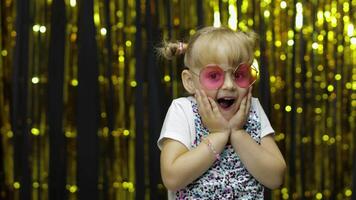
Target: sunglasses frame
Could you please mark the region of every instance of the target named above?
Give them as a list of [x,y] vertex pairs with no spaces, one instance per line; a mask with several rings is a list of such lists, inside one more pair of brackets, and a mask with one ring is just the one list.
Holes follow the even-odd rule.
[[[226,72],[229,70],[223,70],[221,66],[223,65],[215,64],[206,64],[199,72],[199,74],[195,72],[189,68],[187,67],[186,69],[190,71],[193,74],[199,77],[199,80],[201,84],[205,87],[204,84],[201,79],[201,75],[203,70],[207,67],[219,67],[224,73],[224,81],[225,79]],[[235,81],[234,82],[235,85],[241,88],[248,88],[250,87],[256,82],[259,72],[255,66],[252,65],[254,64],[249,65],[245,63],[241,63],[233,70],[232,74],[235,74],[238,69],[242,66],[246,65],[250,68],[254,70],[256,73],[256,79],[251,83],[250,83],[248,87],[242,87]],[[220,87],[210,89],[211,90],[215,90],[221,87],[223,83],[219,86]],[[234,75],[234,80],[235,80],[235,76]],[[210,88],[206,88],[208,89]]]

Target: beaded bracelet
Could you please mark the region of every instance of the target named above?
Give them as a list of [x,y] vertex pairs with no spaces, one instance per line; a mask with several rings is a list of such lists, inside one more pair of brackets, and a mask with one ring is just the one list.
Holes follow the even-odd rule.
[[220,160],[220,156],[219,152],[218,154],[216,150],[210,141],[207,137],[203,137],[202,142],[208,145],[209,148],[215,156],[216,159],[219,160]]

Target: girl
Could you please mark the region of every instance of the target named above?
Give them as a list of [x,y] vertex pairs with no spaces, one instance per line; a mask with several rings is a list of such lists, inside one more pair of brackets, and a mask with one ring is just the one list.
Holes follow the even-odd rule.
[[158,146],[161,150],[161,172],[163,182],[169,192],[169,199],[263,199],[264,186],[273,189],[279,187],[282,183],[286,167],[285,161],[274,140],[274,131],[257,98],[251,97],[252,85],[256,79],[258,71],[252,66],[256,38],[254,33],[235,32],[227,28],[206,27],[198,31],[187,44],[181,43],[165,43],[164,47],[159,49],[162,55],[169,59],[173,56],[185,53],[184,63],[187,68],[183,70],[181,75],[184,88],[193,96],[178,98],[173,101],[166,115],[158,142]]

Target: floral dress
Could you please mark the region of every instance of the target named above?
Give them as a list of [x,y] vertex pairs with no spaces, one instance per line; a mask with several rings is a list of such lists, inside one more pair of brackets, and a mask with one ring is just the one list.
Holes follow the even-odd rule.
[[[231,145],[227,145],[220,155],[220,160],[216,160],[207,172],[181,190],[175,191],[176,199],[184,200],[207,199],[214,199],[225,200],[229,199],[248,200],[254,200],[263,199],[264,188],[247,170]],[[251,106],[250,114],[244,127],[244,128],[258,144],[260,142],[261,123],[256,111]],[[199,115],[196,102],[191,100],[194,116],[194,122],[196,131],[196,135],[192,145],[192,149],[196,147],[200,144],[202,137],[206,136],[210,133],[203,125],[200,115]]]

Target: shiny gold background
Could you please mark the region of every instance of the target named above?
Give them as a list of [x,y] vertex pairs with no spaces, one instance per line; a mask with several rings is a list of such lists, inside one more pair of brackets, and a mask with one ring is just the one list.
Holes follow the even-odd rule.
[[[255,30],[260,36],[260,47],[256,52],[257,60],[265,59],[261,67],[269,71],[270,120],[276,131],[275,137],[287,161],[288,170],[284,185],[279,189],[272,192],[273,199],[350,199],[352,194],[352,168],[355,148],[356,86],[356,0],[319,1],[243,0],[239,1],[225,0],[203,0],[203,25],[226,26],[236,30]],[[136,1],[111,0],[109,8],[113,55],[115,59],[109,61],[105,40],[109,30],[105,20],[104,0],[94,0],[94,16],[99,62],[99,73],[98,80],[101,100],[100,105],[100,128],[98,132],[101,144],[106,145],[109,133],[114,137],[115,157],[110,164],[109,195],[115,199],[134,199],[135,193],[135,111],[133,91],[138,84],[135,80],[135,37]],[[30,5],[30,13],[34,21],[31,27],[29,38],[29,53],[28,100],[27,104],[30,115],[32,150],[30,154],[30,165],[32,173],[32,199],[48,199],[48,182],[49,152],[47,118],[46,85],[48,81],[48,74],[47,70],[49,39],[51,35],[50,22],[52,0],[34,0]],[[19,1],[9,0],[1,0],[0,63],[0,94],[2,157],[4,161],[4,187],[0,192],[10,191],[17,200],[21,183],[14,179],[13,134],[10,122],[10,107],[11,101],[10,90],[14,48],[16,36],[15,23],[17,13],[15,7]],[[77,199],[76,170],[76,144],[75,99],[76,95],[78,64],[77,40],[78,4],[77,0],[65,0],[67,20],[66,28],[64,94],[63,102],[64,106],[63,129],[67,144],[67,188],[69,192],[69,199]],[[166,7],[168,1],[159,0],[151,2],[153,16],[157,17],[157,24],[162,34],[162,39],[183,40],[197,29],[197,1],[179,0],[170,0],[170,20]],[[161,62],[160,67],[165,74],[161,79],[166,87],[172,89],[174,98],[180,96],[183,92],[180,85],[176,60],[172,62]],[[110,80],[114,86],[115,113],[114,132],[108,129],[107,112],[104,99],[108,96]],[[105,73],[108,62],[113,66],[113,77],[107,77]],[[99,190],[102,186],[102,171],[99,171]],[[262,87],[260,80],[255,87],[255,92]],[[141,1],[142,12],[145,12],[145,1]],[[100,158],[100,167],[106,162],[104,158]],[[172,25],[171,30],[167,25],[170,21]],[[163,190],[163,185],[157,186]]]

